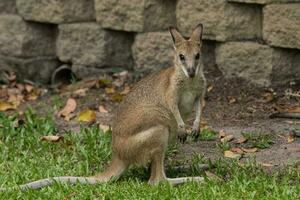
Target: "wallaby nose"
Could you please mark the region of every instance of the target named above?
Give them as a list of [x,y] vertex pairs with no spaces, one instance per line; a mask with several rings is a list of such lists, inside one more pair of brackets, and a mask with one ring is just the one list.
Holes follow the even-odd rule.
[[196,72],[195,68],[188,68],[188,71],[187,69],[189,77],[193,78],[195,75],[195,70]]

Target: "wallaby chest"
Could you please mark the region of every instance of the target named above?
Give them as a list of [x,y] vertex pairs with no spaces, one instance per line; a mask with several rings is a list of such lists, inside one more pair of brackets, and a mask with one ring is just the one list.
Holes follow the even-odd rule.
[[182,85],[180,85],[179,90],[179,108],[180,112],[184,119],[185,118],[186,118],[192,113],[193,107],[198,96],[199,97],[200,97],[203,89],[204,83],[200,78],[195,78],[195,80],[185,81],[187,82],[182,82]]

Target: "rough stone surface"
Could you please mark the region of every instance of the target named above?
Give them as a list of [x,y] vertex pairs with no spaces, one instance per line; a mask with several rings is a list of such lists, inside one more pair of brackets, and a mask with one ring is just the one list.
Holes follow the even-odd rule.
[[[174,53],[173,45],[171,37],[169,32],[150,32],[148,33],[137,34],[135,41],[132,48],[135,63],[134,68],[137,71],[147,73],[153,71],[157,71],[163,68],[169,67],[173,65]],[[203,61],[206,68],[214,66],[215,62],[214,49],[214,43],[209,41],[203,41]]]
[[0,53],[12,56],[20,56],[24,57],[33,56],[55,56],[55,36],[56,28],[50,25],[46,25],[29,22],[24,21],[20,16],[14,15],[0,15]]
[[300,0],[227,0],[230,2],[245,3],[263,4],[281,3],[296,2],[300,2]]
[[131,31],[136,32],[145,32],[162,30],[166,30],[170,24],[176,24],[175,9],[175,5],[176,3],[172,0],[95,0],[96,18],[99,23],[105,28],[117,30]]
[[264,17],[263,26],[263,37],[267,43],[273,46],[292,48],[300,49],[300,3],[298,4],[278,4],[268,5],[264,7],[263,12]]
[[49,83],[52,74],[56,68],[60,65],[57,59],[53,57],[43,57],[25,58],[21,58],[13,57],[5,55],[0,55],[0,71],[3,70],[7,70],[11,71],[12,70],[16,72],[18,79],[22,80],[29,79],[27,80],[32,80],[43,83]]
[[105,72],[103,68],[99,68],[91,66],[87,66],[74,64],[73,66],[72,64],[72,71],[75,75],[77,78],[82,79],[86,78],[97,77]]
[[16,8],[16,4],[15,0],[0,0],[0,14],[15,14],[17,12]]
[[[219,45],[216,50],[216,62],[220,70],[228,77],[240,77],[245,79],[251,82],[264,86],[269,86],[272,82],[283,83],[293,79],[300,76],[299,64],[296,61],[296,57],[299,53],[297,54],[286,51],[279,49],[275,49],[268,46],[259,44],[252,42],[230,42],[223,44]],[[294,66],[297,69],[293,69]],[[293,74],[293,76],[289,76]]]
[[132,67],[131,47],[133,40],[133,38],[131,34],[123,32],[119,32],[108,30],[104,30],[99,24],[95,23],[74,23],[72,24],[67,24],[59,25],[59,32],[57,42],[57,54],[60,60],[64,62],[71,62],[74,64],[102,67]]
[[58,0],[17,0],[17,6],[19,14],[27,20],[42,22],[58,24],[58,23],[75,22],[84,21],[95,20],[94,4],[94,0],[62,0],[64,1]]
[[189,35],[192,30],[197,24],[201,22],[204,26],[204,39],[207,39],[220,41],[233,40],[248,39],[259,38],[261,35],[261,15],[260,8],[256,6],[252,5],[247,6],[239,4],[229,3],[225,0],[215,0],[211,1],[203,0],[179,0],[177,6],[176,10],[177,22],[179,29],[182,30],[185,35]]
[[287,83],[291,81],[300,81],[300,52],[299,50],[289,49],[284,49],[276,48],[274,56],[273,67],[272,75],[271,80],[272,80],[272,84],[277,85],[279,85]]

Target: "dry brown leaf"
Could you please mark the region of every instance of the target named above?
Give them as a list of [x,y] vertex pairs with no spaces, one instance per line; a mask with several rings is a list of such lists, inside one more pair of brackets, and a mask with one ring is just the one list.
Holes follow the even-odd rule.
[[246,142],[248,140],[244,137],[240,137],[242,138],[239,138],[233,142],[236,144],[241,144]]
[[27,94],[25,97],[26,100],[30,101],[34,101],[35,100],[40,96],[41,92],[39,89],[35,88],[33,89],[28,93]]
[[240,148],[234,147],[230,149],[231,151],[235,153],[242,154],[244,153],[242,149]]
[[99,127],[105,134],[110,128],[108,125],[104,125],[100,124]]
[[96,120],[96,112],[89,109],[85,110],[79,113],[78,116],[78,121],[83,122],[92,122]]
[[65,107],[57,114],[60,116],[66,117],[66,116],[75,111],[77,104],[75,99],[71,98],[70,97],[67,101]]
[[51,135],[47,135],[49,136],[45,136],[41,137],[41,140],[44,141],[57,142],[61,140],[62,138],[63,140],[63,136]]
[[79,96],[82,97],[86,96],[86,92],[88,91],[88,88],[82,88],[80,89],[79,89],[75,91],[74,90],[74,94]]
[[225,137],[221,138],[221,142],[224,142],[222,143],[227,142],[228,142],[234,139],[234,136],[232,135],[226,135]]
[[266,103],[268,103],[274,100],[275,96],[276,95],[272,92],[265,92],[267,93],[263,94],[263,99],[265,100],[262,100]]
[[0,111],[15,110],[16,108],[13,104],[5,102],[0,102]]
[[296,152],[300,152],[300,147],[297,147],[292,149],[294,150],[292,151]]
[[108,94],[114,94],[116,92],[114,87],[107,87],[106,89],[105,87],[105,92]]
[[249,153],[254,153],[258,151],[258,148],[241,148],[244,152]]
[[100,105],[99,108],[99,112],[102,113],[108,113],[108,111],[104,106]]
[[234,97],[230,96],[228,98],[228,103],[231,104],[238,102],[236,101],[238,100]]
[[207,87],[207,91],[208,93],[213,90],[214,86],[212,85],[211,85]]
[[18,107],[20,105],[24,98],[24,96],[20,94],[9,94],[8,102],[12,104],[16,107]]
[[228,158],[236,159],[240,159],[242,155],[237,153],[235,153],[229,150],[225,151],[224,152],[224,156]]
[[290,143],[294,142],[295,139],[294,136],[290,135],[288,135],[287,139],[287,143]]
[[211,179],[219,181],[223,181],[224,180],[215,174],[209,171],[205,171],[206,176]]
[[222,138],[224,138],[226,135],[225,131],[223,130],[225,129],[221,129],[219,132],[219,136],[217,137]]
[[129,86],[125,86],[124,90],[119,94],[123,95],[127,95],[130,91],[130,87]]
[[33,86],[29,84],[25,84],[25,86],[24,86],[27,93],[29,93],[35,88]]

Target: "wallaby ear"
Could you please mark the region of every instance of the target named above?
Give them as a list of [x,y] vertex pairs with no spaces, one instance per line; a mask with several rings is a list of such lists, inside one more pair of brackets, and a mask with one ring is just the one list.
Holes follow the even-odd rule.
[[203,25],[201,23],[197,25],[193,31],[191,35],[190,40],[195,41],[199,43],[201,42],[202,38],[203,29]]
[[171,35],[173,40],[174,45],[175,45],[182,42],[184,40],[185,40],[182,35],[181,35],[177,29],[178,28],[176,28],[172,26],[170,26],[169,29]]

